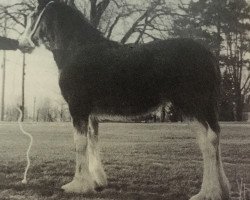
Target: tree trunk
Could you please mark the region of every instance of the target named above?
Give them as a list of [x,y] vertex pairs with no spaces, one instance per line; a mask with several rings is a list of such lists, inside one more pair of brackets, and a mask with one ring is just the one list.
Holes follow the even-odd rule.
[[166,114],[165,106],[162,106],[161,113],[161,122],[165,122]]
[[153,120],[155,124],[157,121],[157,117],[155,113],[153,116]]
[[23,52],[23,64],[22,68],[23,66],[22,77],[22,100],[21,104],[22,103],[21,107],[22,115],[23,113],[21,121],[23,122],[24,120],[25,102],[25,72],[26,62],[25,55]]
[[243,113],[242,115],[243,111],[243,103],[242,102],[238,102],[236,108],[236,120],[238,121],[242,121],[243,119]]
[[238,84],[236,94],[236,120],[238,121],[242,121],[243,119],[243,114],[244,100],[243,96],[242,96],[240,87]]
[[216,30],[217,28],[217,39],[216,43],[217,42],[216,56],[218,63],[220,59],[221,45],[221,9],[222,11],[221,6],[221,1],[218,1],[218,5],[216,6],[218,6],[217,19]]

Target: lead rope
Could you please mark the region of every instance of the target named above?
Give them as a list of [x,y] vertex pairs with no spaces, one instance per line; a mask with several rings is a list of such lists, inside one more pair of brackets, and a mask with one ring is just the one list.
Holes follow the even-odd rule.
[[27,184],[27,173],[29,169],[30,165],[30,151],[33,144],[33,136],[29,133],[24,130],[22,124],[21,120],[23,116],[23,114],[19,107],[17,106],[16,108],[19,112],[19,116],[18,121],[19,127],[22,133],[30,138],[30,141],[29,146],[26,153],[27,164],[25,169],[24,176],[23,180],[22,181],[23,184]]
[[[23,134],[29,137],[30,139],[29,147],[28,148],[26,152],[26,154],[27,164],[25,169],[24,176],[23,180],[21,181],[23,184],[27,184],[27,173],[29,169],[31,161],[30,163],[30,151],[33,144],[33,136],[29,133],[24,130],[22,124],[21,120],[23,116],[23,114],[19,107],[18,106],[14,107],[18,110],[19,114],[18,122],[19,126],[19,128]],[[14,72],[14,76],[12,80],[12,88],[11,93],[13,97],[15,93],[15,75],[16,75]],[[19,64],[14,63],[14,64],[19,65]]]

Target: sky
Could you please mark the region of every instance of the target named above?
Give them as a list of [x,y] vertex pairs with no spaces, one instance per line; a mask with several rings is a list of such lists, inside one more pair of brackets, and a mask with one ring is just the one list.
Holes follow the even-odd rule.
[[[55,103],[60,103],[62,100],[58,84],[58,71],[51,52],[50,52],[44,48],[38,48],[30,55],[26,55],[25,85],[25,99],[26,109],[27,107],[30,114],[33,110],[33,102],[35,97],[38,105],[42,103],[44,99],[48,97],[55,101]],[[22,53],[19,50],[15,51],[6,51],[6,80],[5,105],[7,106],[20,104],[22,84]],[[0,86],[2,89],[2,70],[1,68],[0,79],[1,81]],[[0,51],[0,63],[2,63],[2,51]]]

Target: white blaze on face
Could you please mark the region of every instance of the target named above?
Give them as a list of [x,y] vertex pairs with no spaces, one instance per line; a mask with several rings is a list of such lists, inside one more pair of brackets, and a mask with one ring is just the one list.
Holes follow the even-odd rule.
[[31,20],[34,13],[33,11],[29,16],[28,15],[26,27],[24,32],[20,38],[19,41],[19,45],[21,49],[28,49],[26,48],[32,49],[30,48],[35,48],[35,44],[33,42],[31,38],[31,34],[32,32],[31,27],[32,25]]

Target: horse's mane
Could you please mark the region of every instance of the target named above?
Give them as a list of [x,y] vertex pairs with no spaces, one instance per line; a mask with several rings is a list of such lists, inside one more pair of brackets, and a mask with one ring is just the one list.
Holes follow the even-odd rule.
[[64,21],[64,23],[69,23],[64,26],[72,27],[72,25],[73,23],[76,27],[75,31],[83,32],[81,33],[84,35],[88,35],[94,37],[103,37],[101,32],[92,26],[88,19],[78,10],[69,6],[68,6],[64,3],[56,2],[53,6],[54,9],[60,13],[61,19],[58,19]]

